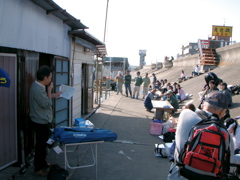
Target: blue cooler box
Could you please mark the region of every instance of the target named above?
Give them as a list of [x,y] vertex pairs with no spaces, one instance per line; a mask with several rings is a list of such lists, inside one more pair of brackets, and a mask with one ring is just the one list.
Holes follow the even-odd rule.
[[76,118],[75,121],[75,126],[84,127],[86,127],[85,121],[87,121],[85,119],[81,118]]

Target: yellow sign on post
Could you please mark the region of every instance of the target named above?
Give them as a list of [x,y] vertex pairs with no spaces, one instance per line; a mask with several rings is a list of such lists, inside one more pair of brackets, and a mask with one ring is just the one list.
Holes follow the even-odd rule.
[[213,25],[212,28],[212,36],[219,36],[228,37],[232,37],[232,27],[230,26],[217,26]]

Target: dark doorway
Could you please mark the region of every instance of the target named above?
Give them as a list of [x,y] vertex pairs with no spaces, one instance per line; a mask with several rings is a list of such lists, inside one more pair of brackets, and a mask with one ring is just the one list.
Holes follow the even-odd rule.
[[91,112],[92,112],[93,108],[93,74],[93,65],[86,64],[82,64],[82,102],[81,111],[82,115],[85,115]]
[[[54,89],[53,90],[54,92],[59,91],[59,87],[63,84],[65,85],[69,85],[69,59],[63,57],[55,56],[49,54],[45,54],[41,53],[39,59],[39,67],[43,65],[46,65],[50,67],[53,71],[52,76],[53,74],[52,81],[54,85]],[[69,100],[62,98],[57,98],[53,99],[53,120],[55,127],[66,126],[70,125],[69,124]]]

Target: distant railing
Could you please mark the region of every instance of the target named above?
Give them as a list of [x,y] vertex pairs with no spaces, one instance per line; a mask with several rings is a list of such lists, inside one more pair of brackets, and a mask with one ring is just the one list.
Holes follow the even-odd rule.
[[212,48],[214,49],[227,46],[233,44],[237,43],[235,42],[237,41],[230,41],[214,40],[207,40],[199,39],[198,42],[198,46],[201,57],[202,55],[202,48]]

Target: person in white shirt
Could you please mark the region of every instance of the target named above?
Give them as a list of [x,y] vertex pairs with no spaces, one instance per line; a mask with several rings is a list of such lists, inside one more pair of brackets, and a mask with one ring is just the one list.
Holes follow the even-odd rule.
[[[192,127],[196,124],[201,121],[201,118],[194,112],[188,109],[184,109],[180,114],[178,121],[175,139],[176,145],[174,155],[174,162],[171,164],[169,173],[168,178],[168,180],[187,180],[187,179],[180,175],[179,172],[179,166],[177,166],[177,162],[179,162],[179,153],[183,149],[186,142],[187,142],[189,133]],[[225,95],[218,91],[214,91],[210,93],[209,93],[203,103],[202,109],[205,114],[213,120],[220,121],[220,120],[225,114],[225,112],[227,108],[227,98]],[[235,164],[240,164],[240,156],[234,155],[234,143],[231,137],[229,146],[230,150],[230,163]]]
[[234,147],[234,154],[239,154],[240,152],[240,125],[238,125],[237,121],[235,119],[231,118],[227,118],[224,123],[224,124],[228,129],[228,130],[232,136],[233,137]]
[[194,71],[192,71],[192,76],[195,77],[193,76],[198,76],[199,75],[199,71],[200,67],[197,65],[195,66],[194,67]]

